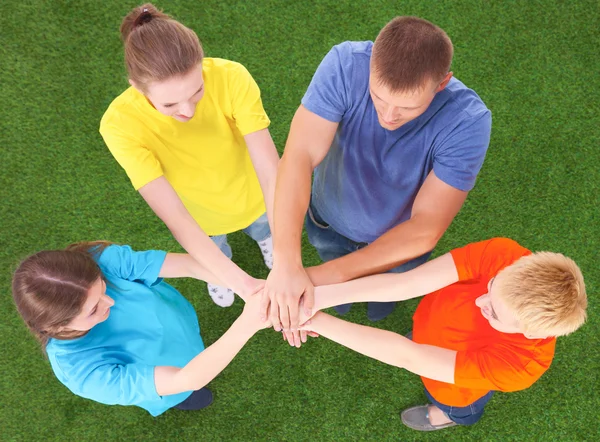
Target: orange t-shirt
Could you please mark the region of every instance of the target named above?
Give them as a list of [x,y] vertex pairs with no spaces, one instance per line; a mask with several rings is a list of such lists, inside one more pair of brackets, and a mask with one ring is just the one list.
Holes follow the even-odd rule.
[[460,407],[469,405],[492,390],[508,392],[528,388],[549,368],[554,354],[556,338],[528,339],[522,334],[503,333],[493,329],[475,304],[476,299],[487,292],[487,283],[505,267],[531,252],[512,240],[504,238],[496,238],[471,244],[451,252],[459,277],[459,282],[425,296],[420,303],[413,317],[413,338],[415,342],[432,345],[457,351],[454,384],[445,383],[422,377],[425,387],[436,400],[445,405]]

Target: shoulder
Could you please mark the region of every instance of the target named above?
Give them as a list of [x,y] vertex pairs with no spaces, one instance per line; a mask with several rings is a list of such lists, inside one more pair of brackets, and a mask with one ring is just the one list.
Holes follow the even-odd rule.
[[[483,101],[476,92],[466,86],[460,81],[453,77],[444,90],[438,93],[434,100],[434,105],[432,107],[435,112],[436,117],[445,121],[443,130],[450,136],[463,129],[468,127],[472,130],[476,130],[489,134],[491,130],[491,113]],[[436,107],[435,102],[439,103]]]
[[248,71],[245,66],[238,62],[220,58],[205,58],[202,63],[202,66],[204,74],[215,77],[223,76],[227,77],[239,75],[249,75]]
[[466,280],[484,275],[488,277],[493,277],[502,269],[510,265],[523,256],[530,254],[532,252],[513,240],[508,238],[497,237],[482,241],[469,244],[465,246],[451,251],[452,256],[458,271],[460,280]]
[[372,47],[373,43],[370,41],[347,41],[334,46],[327,54],[322,61],[322,65],[331,69],[341,70],[342,75],[352,73],[357,70],[368,74],[369,70]]
[[134,117],[137,103],[138,103],[140,99],[144,99],[143,95],[138,92],[135,88],[130,87],[113,100],[105,112],[100,123],[100,131],[107,129],[113,124],[121,126],[123,123],[127,123],[135,119]]

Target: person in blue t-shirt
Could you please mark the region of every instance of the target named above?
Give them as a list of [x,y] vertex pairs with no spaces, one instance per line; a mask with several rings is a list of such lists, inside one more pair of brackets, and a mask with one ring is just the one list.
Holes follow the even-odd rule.
[[268,326],[259,317],[260,298],[252,294],[261,288],[262,282],[246,275],[247,293],[240,293],[246,304],[243,312],[223,336],[205,350],[196,314],[192,305],[175,289],[161,278],[190,277],[216,283],[220,282],[209,271],[188,255],[153,251],[135,252],[129,247],[97,242],[73,244],[65,250],[41,251],[27,258],[20,264],[13,277],[13,296],[17,309],[32,333],[41,341],[56,377],[75,394],[104,404],[137,405],[156,417],[170,408],[198,410],[212,403],[212,393],[205,386],[226,367],[249,339],[259,330]]
[[[271,319],[276,330],[283,328],[290,343],[301,344],[298,332],[298,310],[302,307],[311,313],[314,286],[341,282],[380,272],[404,272],[425,262],[463,204],[483,163],[490,139],[491,114],[477,94],[454,77],[450,69],[453,53],[452,43],[444,31],[426,20],[414,17],[397,17],[383,28],[375,41],[347,42],[334,46],[321,62],[293,119],[278,173],[275,200],[274,266],[268,277],[264,291],[263,312],[271,305]],[[303,269],[300,251],[302,220],[306,216],[307,236],[325,263]],[[369,303],[367,316],[372,320],[382,319],[393,311],[394,303]],[[336,307],[341,315],[349,310],[350,304]],[[315,172],[311,194],[311,173]]]

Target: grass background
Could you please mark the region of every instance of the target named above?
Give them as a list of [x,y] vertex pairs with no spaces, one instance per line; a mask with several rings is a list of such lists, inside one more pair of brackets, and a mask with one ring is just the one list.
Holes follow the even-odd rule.
[[[0,18],[0,96],[1,204],[0,291],[0,440],[307,440],[599,440],[598,415],[600,382],[598,270],[600,132],[598,113],[600,22],[597,1],[507,0],[500,2],[468,1],[273,1],[157,1],[157,5],[198,32],[208,55],[241,61],[251,72],[262,89],[265,107],[272,120],[271,132],[281,152],[291,119],[317,66],[331,46],[345,40],[373,40],[381,27],[395,15],[416,15],[432,21],[446,30],[455,44],[454,74],[479,94],[494,114],[491,147],[474,191],[437,248],[438,254],[470,242],[500,235],[511,237],[532,249],[563,252],[578,262],[586,278],[589,297],[589,322],[574,335],[560,339],[552,368],[528,391],[494,396],[480,424],[428,434],[417,433],[401,426],[398,411],[425,400],[420,383],[415,375],[368,359],[320,338],[295,351],[283,344],[277,334],[266,331],[256,336],[211,386],[217,398],[211,408],[197,413],[170,411],[153,420],[143,409],[105,406],[74,396],[54,378],[49,366],[15,312],[10,295],[10,275],[21,257],[43,248],[59,248],[78,240],[108,239],[138,248],[180,249],[177,244],[133,188],[98,136],[98,122],[110,102],[127,86],[118,31],[120,20],[135,3],[117,1],[3,0]],[[207,345],[217,340],[243,308],[239,299],[230,309],[220,309],[209,300],[202,282],[181,279],[174,284],[196,306]],[[236,263],[257,277],[267,277],[258,248],[241,233],[230,235]],[[409,301],[375,326],[406,333],[417,301]],[[305,265],[319,263],[315,250],[304,240]],[[357,306],[348,318],[365,324],[365,306]]]

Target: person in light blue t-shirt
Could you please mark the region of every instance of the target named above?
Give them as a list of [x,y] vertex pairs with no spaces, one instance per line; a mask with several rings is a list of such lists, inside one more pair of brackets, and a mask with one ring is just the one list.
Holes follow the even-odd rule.
[[[307,311],[312,308],[314,286],[337,283],[380,272],[403,272],[424,263],[462,206],[482,165],[490,139],[491,114],[477,94],[455,78],[450,70],[454,47],[445,32],[430,22],[414,17],[397,17],[384,27],[375,41],[345,42],[333,47],[321,62],[293,119],[278,174],[275,201],[274,254],[275,264],[266,282],[264,306],[271,305],[271,319],[276,329],[283,328],[290,342],[298,342],[298,310],[301,303]],[[325,263],[304,269],[300,255],[300,237],[305,214],[308,238]],[[369,303],[368,318],[379,321],[392,312],[395,303]],[[349,310],[350,304],[335,308],[341,315]],[[311,193],[311,173],[315,172]]]
[[261,288],[262,282],[246,275],[248,292],[239,295],[247,301],[244,311],[225,334],[205,351],[196,314],[191,304],[175,289],[161,279],[172,277],[190,277],[218,283],[214,276],[188,255],[155,251],[135,252],[129,247],[98,242],[74,244],[63,250],[37,252],[22,262],[13,276],[13,295],[17,309],[32,332],[42,343],[56,377],[75,394],[104,404],[137,405],[156,417],[171,407],[186,410],[198,410],[211,404],[213,395],[205,386],[226,367],[247,341],[260,329],[268,325],[260,320],[258,295],[252,294]]

